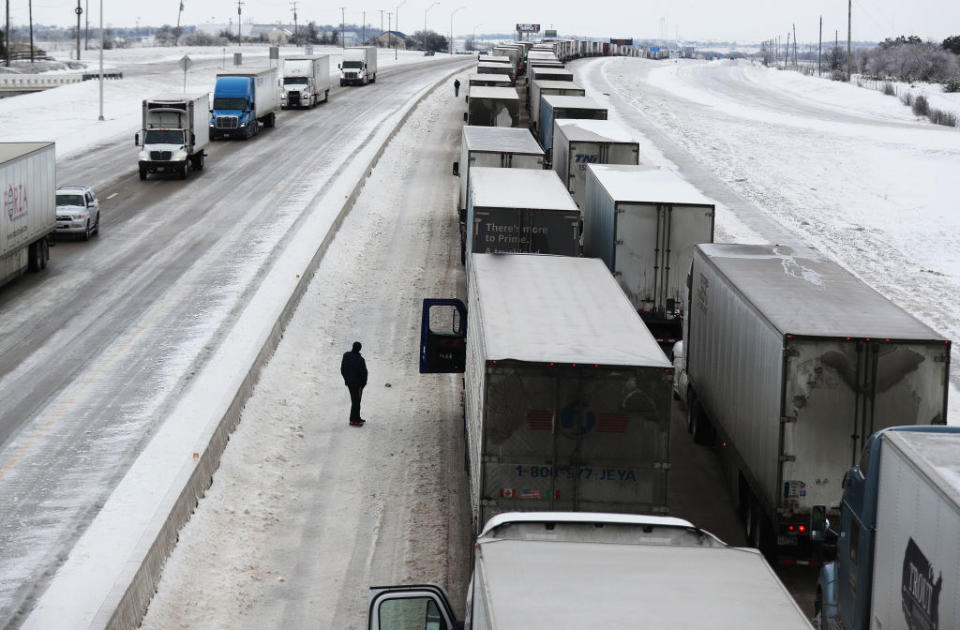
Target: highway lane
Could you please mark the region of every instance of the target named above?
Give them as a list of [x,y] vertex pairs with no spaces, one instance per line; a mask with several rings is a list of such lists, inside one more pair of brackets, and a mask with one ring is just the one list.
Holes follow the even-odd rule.
[[334,90],[330,103],[311,111],[281,113],[277,127],[252,140],[212,144],[205,170],[186,180],[137,180],[133,144],[106,146],[58,167],[59,182],[114,182],[98,192],[103,204],[102,234],[87,243],[58,243],[46,273],[28,276],[0,290],[0,466],[0,608],[0,623],[16,626],[128,466],[229,327],[289,231],[296,230],[302,213],[326,188],[381,121],[400,109],[409,98],[465,61],[460,59],[401,67],[379,74],[377,83],[361,89]]

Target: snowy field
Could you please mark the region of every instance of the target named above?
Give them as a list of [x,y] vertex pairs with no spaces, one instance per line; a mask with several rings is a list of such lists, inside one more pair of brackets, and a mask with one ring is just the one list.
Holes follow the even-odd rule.
[[[125,79],[104,81],[104,121],[99,121],[99,81],[87,81],[32,94],[0,99],[0,137],[5,141],[55,141],[58,159],[79,153],[89,148],[118,141],[127,142],[133,152],[133,137],[140,124],[142,99],[164,93],[184,92],[184,74],[177,69],[176,62],[186,54],[195,63],[186,74],[186,92],[212,92],[218,72],[262,68],[269,66],[268,47],[263,46],[225,47],[176,47],[120,49],[104,51],[104,72],[123,72]],[[448,55],[425,56],[418,51],[397,51],[381,49],[378,61],[379,71],[395,66],[448,59]],[[335,87],[339,87],[337,66],[342,60],[342,48],[315,46],[312,53],[330,55],[331,78]],[[99,69],[95,51],[85,51],[86,72],[95,72]],[[280,57],[303,53],[303,48],[285,47],[280,49]],[[242,54],[243,64],[237,68],[232,62],[235,51]]]
[[[617,119],[655,140],[642,146],[641,161],[677,169],[712,196],[719,197],[726,208],[718,212],[719,240],[782,242],[791,239],[815,246],[952,341],[960,338],[960,204],[957,200],[956,174],[960,171],[960,131],[919,120],[898,99],[858,87],[741,62],[658,62],[628,58],[609,58],[574,64],[589,95],[610,104]],[[960,369],[953,367],[950,407],[951,423],[960,423]]]

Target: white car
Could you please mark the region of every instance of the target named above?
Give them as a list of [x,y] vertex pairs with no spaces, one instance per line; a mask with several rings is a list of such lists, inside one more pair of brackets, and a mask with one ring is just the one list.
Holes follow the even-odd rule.
[[99,233],[100,213],[99,203],[92,189],[86,186],[66,186],[56,189],[56,201],[57,235],[73,235],[78,236],[83,240],[88,240],[90,236]]

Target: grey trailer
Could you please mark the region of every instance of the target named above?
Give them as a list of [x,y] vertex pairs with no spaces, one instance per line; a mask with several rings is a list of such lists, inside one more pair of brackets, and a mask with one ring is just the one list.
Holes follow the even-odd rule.
[[544,79],[530,80],[530,99],[528,102],[532,129],[536,130],[537,125],[539,118],[541,96],[549,94],[572,96],[585,96],[585,88],[572,81],[559,81]]
[[527,106],[531,111],[535,106],[538,107],[537,96],[534,92],[534,86],[537,81],[560,81],[574,84],[574,77],[573,73],[560,67],[547,67],[535,65],[531,65],[528,70],[529,79],[526,86],[527,92]]
[[470,74],[467,79],[467,86],[465,92],[465,101],[469,102],[470,91],[475,87],[497,87],[513,89],[513,82],[509,76],[501,74]]
[[474,87],[471,91],[466,120],[468,124],[476,126],[520,127],[520,105],[519,96],[514,88],[503,87]]
[[467,213],[466,264],[469,278],[470,253],[534,253],[578,256],[580,249],[580,233],[581,213],[554,172],[545,170],[477,167],[471,169]]
[[895,425],[946,424],[950,342],[835,263],[815,252],[779,245],[708,244],[695,247],[689,285],[685,343],[689,424],[698,442],[718,441],[726,476],[742,512],[751,543],[764,549],[810,557],[812,515],[825,513],[832,522],[838,522],[845,472],[856,463],[867,439],[876,431]]
[[[3,195],[3,210],[0,214],[0,286],[27,271],[37,272],[45,268],[49,259],[50,240],[57,229],[56,194],[56,171],[55,146],[53,142],[0,142],[0,189]],[[78,223],[82,227],[81,221],[90,221],[85,207],[77,215]],[[38,307],[38,317],[42,310]]]
[[554,141],[552,159],[553,167],[567,187],[579,207],[584,208],[585,186],[587,166],[591,164],[610,164],[637,165],[639,161],[639,145],[634,135],[616,122],[605,120],[575,119],[561,119],[554,122]]
[[510,77],[513,81],[515,78],[515,72],[513,67],[509,64],[480,62],[477,65],[477,74],[501,74]]
[[682,336],[682,318],[687,274],[690,268],[694,244],[714,242],[715,204],[673,171],[641,166],[588,164],[585,174],[584,230],[584,255],[602,259],[614,275],[627,296],[663,347],[669,350]]
[[547,95],[541,96],[539,120],[537,128],[538,138],[549,159],[552,155],[554,121],[561,119],[585,119],[606,120],[608,116],[607,109],[588,97],[578,96]]

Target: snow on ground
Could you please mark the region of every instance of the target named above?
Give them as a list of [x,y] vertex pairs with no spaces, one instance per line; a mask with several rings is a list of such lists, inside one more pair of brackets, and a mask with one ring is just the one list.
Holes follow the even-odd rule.
[[[104,121],[99,121],[99,81],[87,81],[32,94],[0,99],[0,137],[5,141],[55,141],[58,160],[94,147],[118,141],[128,144],[131,156],[135,155],[134,136],[140,125],[142,99],[165,93],[184,92],[184,75],[169,68],[186,54],[197,64],[186,73],[186,92],[212,92],[217,72],[235,70],[232,61],[234,51],[243,54],[242,69],[260,69],[268,66],[268,46],[245,46],[227,48],[211,47],[188,47],[136,48],[104,51],[104,72],[124,71],[124,80],[104,80]],[[394,66],[442,60],[446,55],[427,57],[416,51],[399,51],[395,60],[393,51],[381,49],[377,64],[380,70]],[[342,58],[342,48],[314,46],[314,54],[329,54],[333,86],[338,86],[337,67]],[[87,72],[97,72],[96,52],[89,52]],[[285,47],[280,50],[281,56],[303,53],[301,48]],[[157,64],[164,66],[158,72],[151,68]]]
[[[369,585],[388,583],[440,582],[458,602],[465,586],[467,537],[465,477],[462,468],[458,375],[422,376],[417,372],[420,302],[426,296],[456,296],[464,275],[457,259],[456,179],[448,175],[451,160],[455,160],[462,103],[442,86],[422,103],[387,148],[321,264],[242,415],[208,493],[181,534],[141,628],[216,627],[247,628],[278,627],[363,628]],[[362,410],[369,423],[359,430],[347,426],[349,399],[338,370],[340,356],[355,339],[361,339],[371,375]]]
[[[759,208],[799,240],[820,249],[951,340],[960,339],[960,205],[957,201],[956,175],[960,170],[960,132],[918,120],[894,98],[853,86],[771,69],[745,62],[659,62],[628,58],[592,60],[578,67],[590,95],[601,94],[639,131],[660,134],[674,146],[669,161],[682,172],[705,169],[748,204]],[[950,416],[960,424],[959,368],[953,368]],[[752,224],[763,239],[781,241],[783,233]],[[717,218],[722,231],[726,220],[722,214]]]

